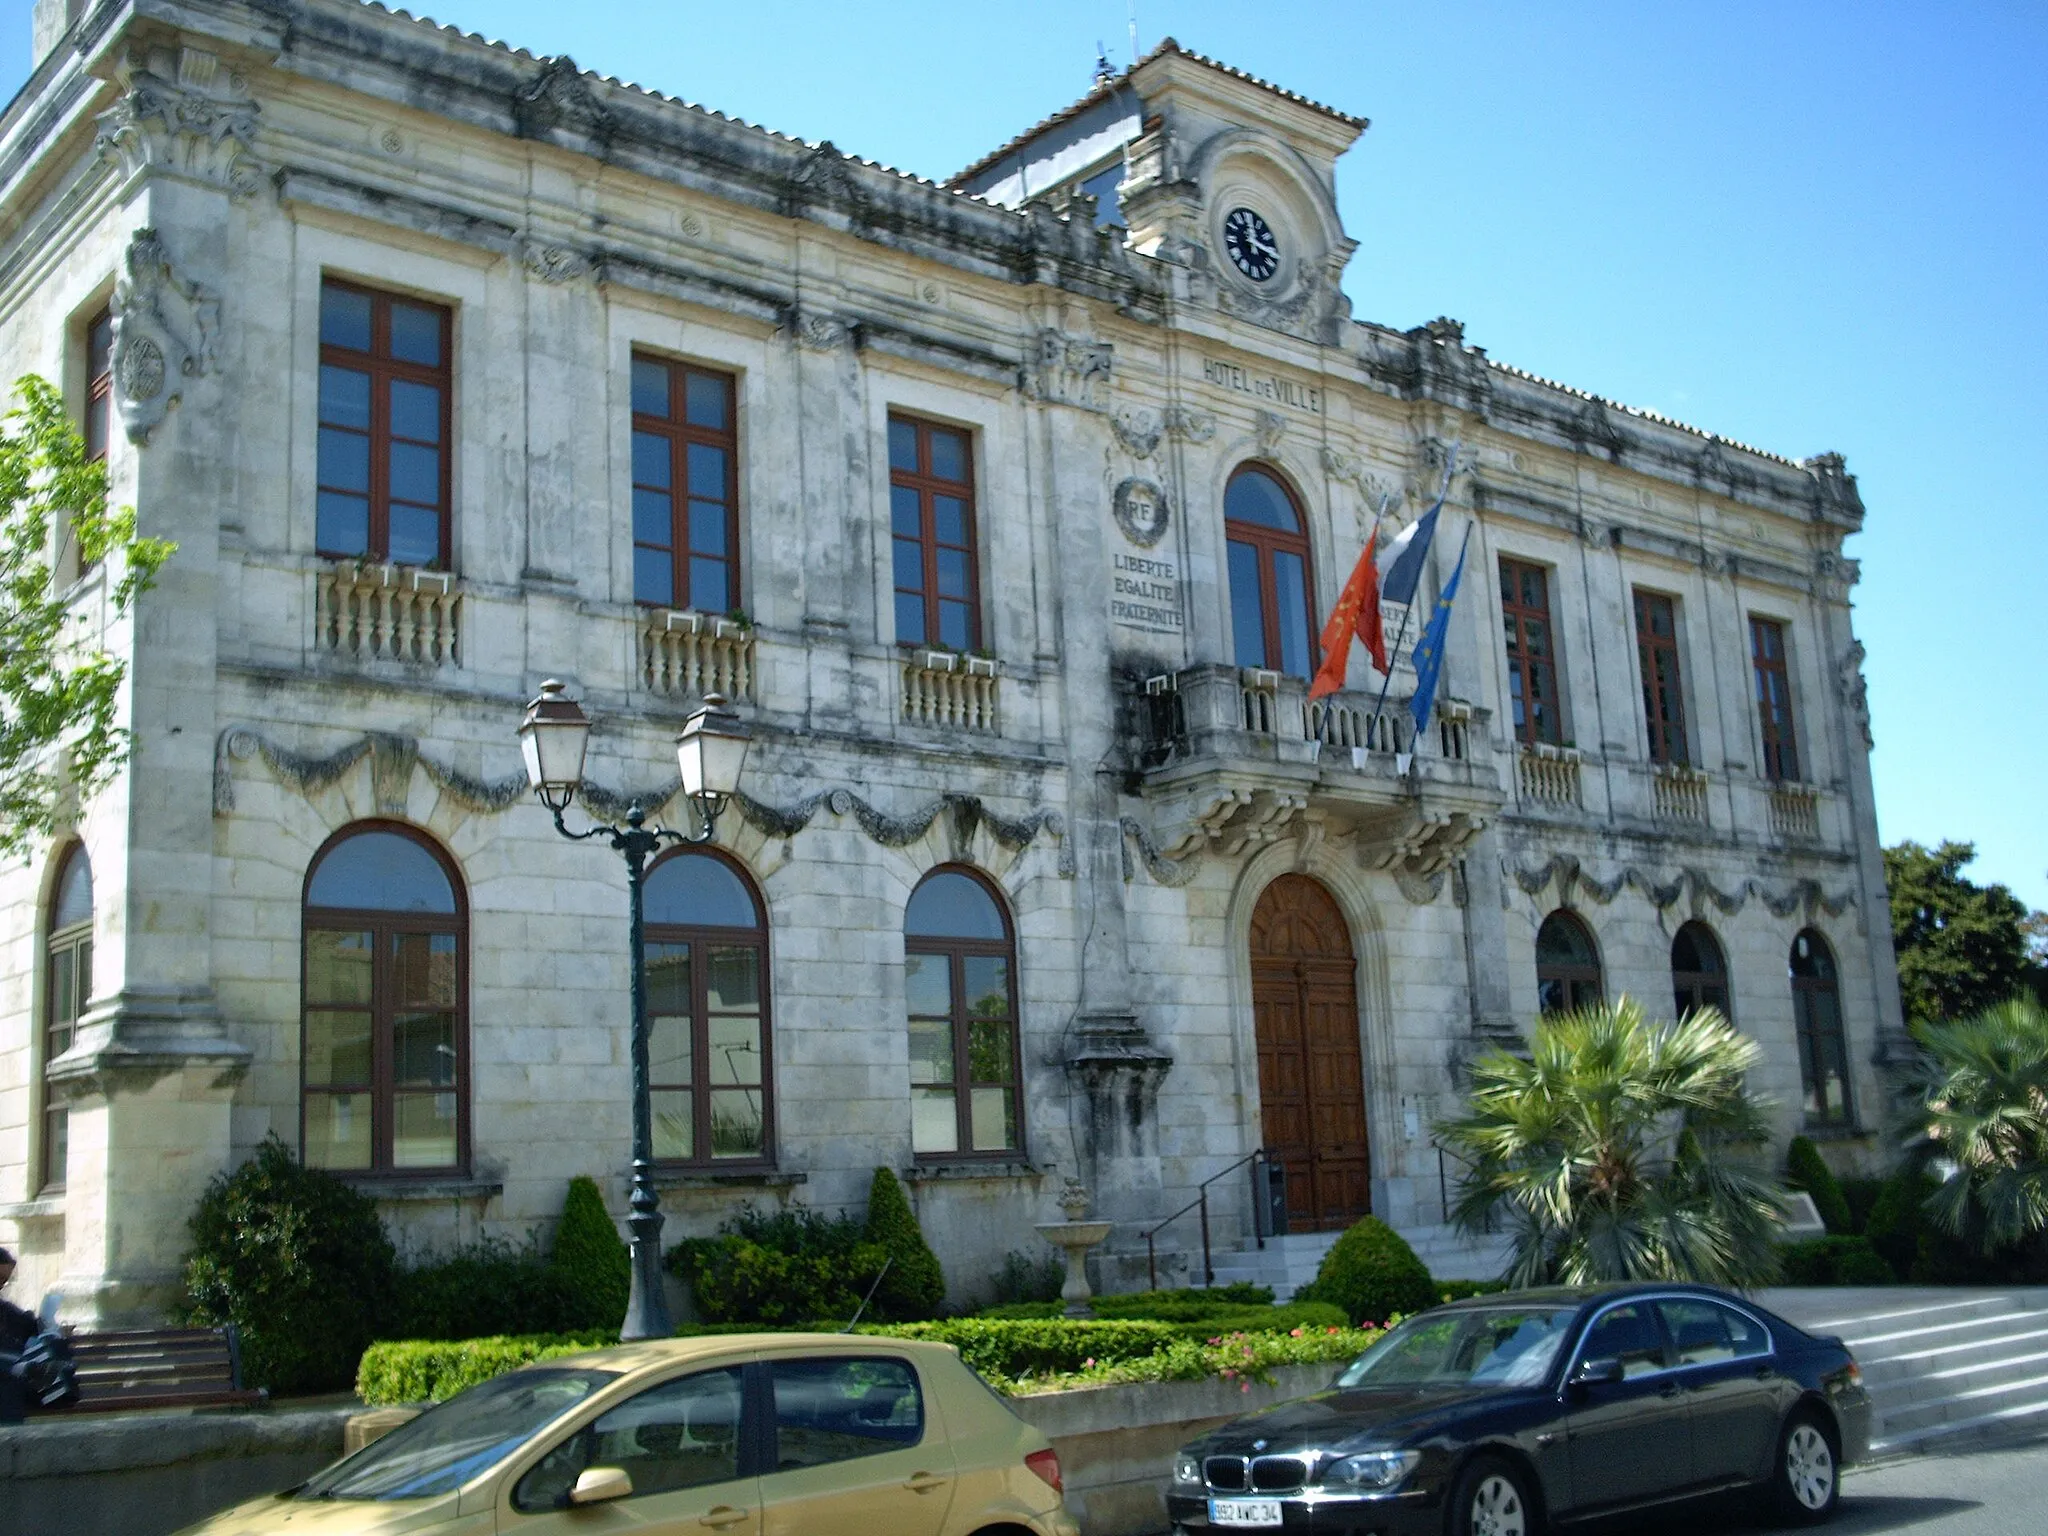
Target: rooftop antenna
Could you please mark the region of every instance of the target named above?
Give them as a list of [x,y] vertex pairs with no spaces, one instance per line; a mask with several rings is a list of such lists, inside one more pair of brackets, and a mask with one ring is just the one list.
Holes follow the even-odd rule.
[[1095,64],[1093,76],[1094,84],[1098,87],[1114,82],[1117,73],[1108,59],[1102,43],[1098,39],[1098,57]]

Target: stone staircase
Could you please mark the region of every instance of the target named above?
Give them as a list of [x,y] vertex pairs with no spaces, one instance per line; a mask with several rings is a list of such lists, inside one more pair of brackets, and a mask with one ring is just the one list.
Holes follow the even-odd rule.
[[1989,1290],[1950,1288],[1770,1289],[1759,1294],[1759,1302],[1813,1333],[1839,1335],[1855,1354],[1878,1414],[1873,1434],[1873,1456],[1885,1456],[2048,1433],[2048,1289]]

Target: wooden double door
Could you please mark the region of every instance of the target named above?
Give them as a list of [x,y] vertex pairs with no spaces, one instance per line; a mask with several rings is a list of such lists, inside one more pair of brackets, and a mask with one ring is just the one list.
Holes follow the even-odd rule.
[[1370,1176],[1354,954],[1342,913],[1326,889],[1310,877],[1289,873],[1276,879],[1260,897],[1251,924],[1250,959],[1264,1148],[1284,1164],[1291,1231],[1321,1231],[1346,1227],[1370,1210]]

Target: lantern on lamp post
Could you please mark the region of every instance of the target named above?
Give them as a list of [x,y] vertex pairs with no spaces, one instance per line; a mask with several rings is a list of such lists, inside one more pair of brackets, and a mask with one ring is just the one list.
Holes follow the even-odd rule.
[[700,829],[690,832],[647,825],[644,809],[636,802],[627,809],[624,828],[599,823],[578,833],[567,828],[564,814],[582,786],[591,722],[560,681],[549,679],[528,707],[517,729],[530,786],[552,814],[557,831],[573,841],[604,837],[625,859],[628,874],[632,1100],[631,1291],[621,1341],[669,1336],[674,1331],[662,1285],[660,1235],[663,1222],[653,1178],[649,1076],[649,1042],[644,955],[643,881],[648,862],[663,846],[704,844],[713,840],[718,815],[737,790],[751,735],[723,698],[713,693],[687,719],[675,745],[683,795],[696,810]]

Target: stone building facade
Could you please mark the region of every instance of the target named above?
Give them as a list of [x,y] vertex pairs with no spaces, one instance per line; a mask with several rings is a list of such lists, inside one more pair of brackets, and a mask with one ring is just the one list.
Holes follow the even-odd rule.
[[[179,551],[129,619],[105,611],[105,572],[62,570],[80,613],[128,663],[132,764],[32,863],[0,870],[0,1239],[82,1319],[149,1315],[172,1293],[194,1197],[271,1133],[371,1190],[412,1252],[548,1226],[571,1174],[596,1174],[621,1211],[628,1136],[625,875],[616,857],[560,839],[523,784],[513,727],[543,677],[562,677],[597,721],[586,810],[680,815],[671,739],[703,694],[731,696],[755,733],[742,796],[707,853],[657,869],[649,916],[668,1233],[710,1231],[741,1202],[857,1205],[875,1165],[902,1171],[959,1299],[978,1293],[1077,1174],[1113,1220],[1105,1278],[1143,1279],[1146,1231],[1262,1144],[1284,1160],[1299,1230],[1379,1212],[1449,1267],[1433,1119],[1455,1107],[1461,1064],[1562,998],[1718,999],[1760,1044],[1783,1135],[1807,1125],[1867,1152],[1899,1023],[1843,544],[1864,513],[1839,456],[1786,460],[1493,362],[1448,319],[1404,332],[1351,318],[1333,166],[1366,125],[1169,43],[943,186],[356,0],[40,0],[36,73],[0,121],[0,342],[12,371],[56,378],[105,446],[116,498]],[[1411,629],[1386,686],[1359,653],[1347,692],[1309,704],[1319,632],[1367,536],[1409,524],[1448,488],[1415,616],[1420,625],[1466,550],[1436,714],[1416,739]],[[1244,1169],[1212,1186],[1217,1246],[1248,1236]],[[1198,1237],[1187,1216],[1156,1239],[1176,1279]]]

